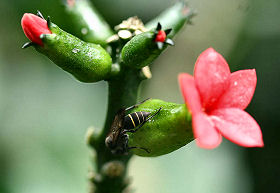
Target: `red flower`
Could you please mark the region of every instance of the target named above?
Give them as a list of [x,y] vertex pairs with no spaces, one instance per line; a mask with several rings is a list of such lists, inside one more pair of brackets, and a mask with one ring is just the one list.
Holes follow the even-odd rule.
[[246,112],[244,110],[250,102],[253,96],[255,90],[257,79],[255,69],[247,70],[242,70],[231,73],[228,65],[224,58],[212,48],[207,48],[198,58],[195,65],[194,73],[194,77],[185,73],[179,75],[179,82],[186,104],[191,112],[194,135],[197,143],[199,147],[211,149],[216,147],[222,142],[222,135],[231,141],[239,145],[247,147],[263,147],[264,145],[260,128],[256,121]]
[[40,45],[43,46],[43,43],[39,36],[42,34],[49,34],[53,33],[49,30],[47,23],[47,21],[33,14],[29,13],[25,13],[22,18],[21,23],[23,30],[27,38],[32,42]]
[[166,38],[166,34],[165,31],[161,30],[159,30],[156,36],[155,41],[158,42],[165,42]]

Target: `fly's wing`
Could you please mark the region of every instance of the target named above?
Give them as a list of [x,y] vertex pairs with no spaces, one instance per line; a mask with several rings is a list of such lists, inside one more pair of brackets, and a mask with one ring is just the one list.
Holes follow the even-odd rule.
[[111,126],[110,131],[108,135],[112,135],[113,139],[117,140],[116,139],[119,135],[121,131],[122,126],[123,128],[123,123],[125,115],[125,109],[120,109],[115,116]]

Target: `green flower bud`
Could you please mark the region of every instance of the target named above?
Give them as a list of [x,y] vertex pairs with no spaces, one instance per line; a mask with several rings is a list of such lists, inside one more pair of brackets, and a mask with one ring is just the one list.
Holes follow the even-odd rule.
[[[124,64],[135,68],[139,68],[139,69],[148,65],[152,63],[160,54],[163,50],[164,49],[159,49],[155,41],[156,33],[152,31],[148,31],[150,32],[145,32],[135,36],[123,47],[121,54],[121,58]],[[166,45],[164,45],[165,49]]]
[[107,79],[111,69],[112,60],[109,54],[99,45],[94,44],[85,42],[70,34],[60,29],[59,27],[52,23],[48,22],[49,29],[51,30],[52,34],[42,34],[40,37],[43,43],[43,48],[42,46],[34,45],[37,51],[38,51],[45,55],[56,64],[64,70],[72,74],[79,80],[83,82],[96,82],[102,80]]
[[[193,140],[193,135],[191,125],[191,115],[184,104],[178,104],[166,102],[159,100],[155,99],[151,99],[140,105],[137,108],[133,109],[133,112],[137,112],[141,111],[155,113],[158,109],[162,108],[159,113],[154,116],[151,120],[147,122],[138,130],[134,133],[129,133],[129,147],[141,147],[130,150],[135,154],[141,156],[149,157],[153,157],[163,155],[174,151],[185,145]],[[149,152],[145,151],[139,148],[146,148]]]
[[[173,41],[167,38],[172,38],[183,26],[186,22],[190,23],[190,19],[194,16],[194,12],[182,2],[179,2],[165,11],[157,17],[145,25],[146,28],[151,31],[147,32],[137,35],[130,40],[123,48],[121,53],[121,57],[124,64],[136,68],[141,68],[145,66],[150,65],[161,53],[167,46],[167,44],[173,45]],[[164,30],[160,29],[162,24],[163,29]]]

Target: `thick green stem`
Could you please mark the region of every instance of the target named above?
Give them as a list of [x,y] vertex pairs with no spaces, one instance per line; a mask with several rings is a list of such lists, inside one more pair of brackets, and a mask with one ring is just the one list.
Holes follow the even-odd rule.
[[[107,116],[104,127],[101,134],[97,138],[94,143],[94,147],[96,151],[96,159],[97,171],[101,178],[94,181],[95,186],[96,188],[95,193],[121,193],[126,186],[128,185],[126,181],[126,172],[127,164],[131,156],[132,155],[121,156],[113,155],[105,145],[104,140],[110,129],[113,120],[115,115],[119,109],[123,107],[127,107],[135,104],[137,99],[139,86],[142,80],[139,75],[139,70],[131,69],[125,69],[121,75],[118,78],[108,82],[109,87],[108,98],[108,103]],[[119,175],[111,175],[112,171],[109,171],[107,166],[109,162],[115,170],[119,169],[123,171],[117,174]],[[114,163],[118,163],[115,166]]]

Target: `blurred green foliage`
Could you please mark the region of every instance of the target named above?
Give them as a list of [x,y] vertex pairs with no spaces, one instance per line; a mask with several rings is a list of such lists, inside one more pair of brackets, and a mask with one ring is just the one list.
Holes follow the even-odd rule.
[[267,2],[258,0],[253,3],[250,7],[250,13],[244,22],[244,26],[239,35],[230,55],[230,62],[237,64],[243,68],[256,68],[257,70],[258,82],[255,94],[251,104],[248,109],[249,113],[254,116],[262,128],[265,146],[263,149],[247,149],[246,151],[248,164],[252,173],[253,178],[253,193],[274,192],[279,192],[280,188],[279,180],[280,178],[280,129],[279,131],[280,123],[279,119],[280,115],[279,108],[280,108],[279,101],[280,92],[279,87],[280,78],[279,74],[280,70],[280,24],[279,20],[280,14],[279,10],[280,6],[280,1],[275,0]]
[[[234,1],[214,0],[191,0],[189,4],[199,12],[194,21],[194,25],[183,31],[175,40],[175,47],[169,48],[152,66],[153,78],[144,83],[142,98],[152,97],[172,102],[183,102],[177,84],[177,74],[182,71],[191,73],[197,56],[204,50],[211,46],[224,55],[228,60],[232,70],[251,68],[257,68],[258,82],[256,93],[248,110],[261,126],[264,135],[265,149],[244,149],[226,141],[217,149],[210,151],[200,149],[193,143],[173,153],[157,158],[146,158],[134,157],[130,166],[130,174],[133,178],[133,187],[137,192],[154,193],[198,193],[207,192],[224,193],[277,192],[279,188],[279,152],[279,85],[279,56],[280,34],[279,13],[280,4],[278,0],[265,1],[259,0],[238,0]],[[78,82],[68,74],[59,69],[46,58],[31,49],[22,50],[21,46],[26,41],[20,25],[20,19],[24,12],[34,12],[38,9],[45,15],[51,15],[52,21],[68,32],[72,24],[68,19],[59,0],[39,0],[33,1],[11,0],[1,0],[0,5],[1,40],[0,47],[0,192],[7,193],[87,192],[87,172],[92,154],[85,144],[84,137],[87,127],[93,125],[97,128],[101,127],[105,119],[107,87],[105,83],[85,84]],[[113,26],[130,16],[138,15],[145,22],[173,3],[167,0],[142,1],[134,0],[92,0],[96,6],[109,22]]]

